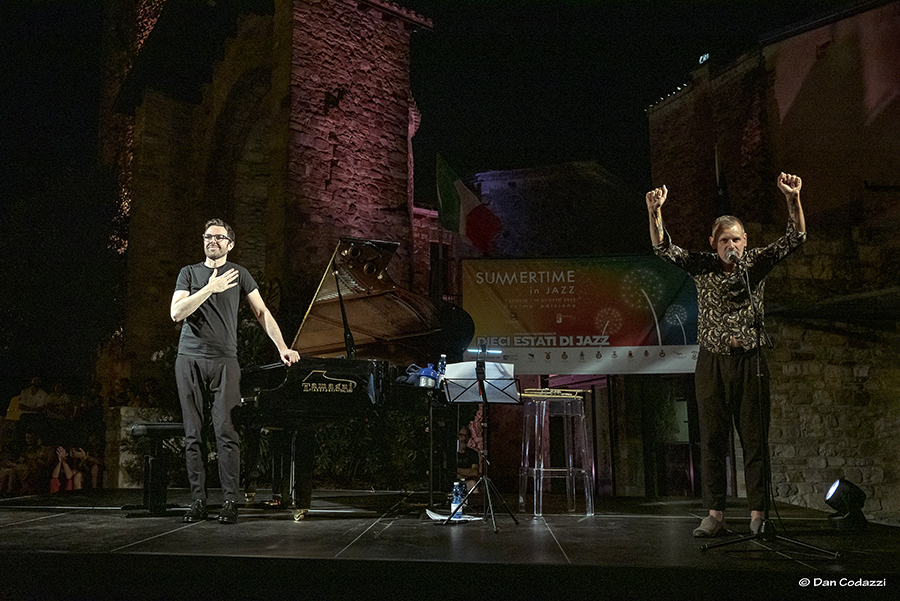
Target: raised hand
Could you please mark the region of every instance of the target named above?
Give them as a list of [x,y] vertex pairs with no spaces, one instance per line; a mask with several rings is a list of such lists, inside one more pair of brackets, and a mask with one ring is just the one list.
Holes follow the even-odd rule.
[[799,193],[803,182],[799,176],[788,174],[781,172],[777,179],[777,184],[779,188],[787,198],[788,197]]
[[650,191],[646,195],[646,199],[648,211],[655,212],[659,210],[665,202],[667,197],[667,189],[665,185]]
[[777,184],[779,188],[785,196],[790,218],[796,225],[799,232],[806,232],[805,218],[800,200],[800,192],[802,185],[802,181],[800,177],[782,172],[777,179]]
[[667,187],[664,185],[646,193],[646,200],[650,225],[650,231],[651,243],[655,246],[662,242],[664,235],[664,230],[661,209],[667,198]]

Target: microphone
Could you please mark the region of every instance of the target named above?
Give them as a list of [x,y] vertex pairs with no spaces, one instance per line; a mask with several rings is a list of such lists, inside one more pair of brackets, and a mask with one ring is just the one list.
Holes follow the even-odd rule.
[[740,258],[736,250],[732,249],[726,255],[726,262],[737,265],[740,261]]

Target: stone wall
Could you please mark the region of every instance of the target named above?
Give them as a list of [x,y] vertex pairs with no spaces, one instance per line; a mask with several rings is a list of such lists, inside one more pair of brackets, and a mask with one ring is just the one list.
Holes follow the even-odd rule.
[[133,201],[129,219],[131,233],[127,254],[125,313],[125,360],[131,364],[135,377],[142,372],[140,365],[149,361],[150,355],[177,340],[177,332],[169,316],[169,306],[179,269],[187,263],[202,260],[202,248],[199,237],[202,227],[201,217],[196,210],[196,201],[192,201],[183,165],[190,162],[191,148],[178,144],[176,140],[191,137],[191,108],[159,94],[148,92],[135,118],[134,166],[131,190]]
[[[792,311],[809,316],[770,318],[769,323],[777,345],[772,354],[772,452],[775,489],[779,498],[805,506],[828,510],[823,498],[831,484],[841,476],[860,486],[869,495],[864,510],[868,517],[891,523],[900,523],[900,472],[896,466],[900,453],[900,439],[896,434],[900,425],[900,371],[896,360],[900,346],[896,317],[860,320],[870,309],[853,296],[835,313],[819,316],[815,297],[805,294],[808,311]],[[857,226],[843,231],[831,229],[817,233],[807,244],[801,257],[792,257],[785,266],[786,275],[798,283],[809,282],[807,288],[816,289],[816,283],[837,288],[847,287],[871,289],[881,276],[882,258],[896,253],[896,242],[874,249],[862,241],[885,238]],[[897,226],[889,226],[896,240]]]
[[678,244],[695,248],[708,248],[711,224],[716,215],[739,213],[744,222],[758,221],[766,223],[788,218],[784,204],[775,197],[775,168],[771,164],[771,149],[763,145],[766,123],[766,74],[762,56],[746,56],[732,68],[724,70],[708,63],[696,70],[686,90],[667,99],[649,111],[651,147],[651,176],[653,186],[666,185],[669,195],[664,214],[666,228]]
[[412,278],[412,226],[408,200],[408,144],[411,96],[409,90],[409,22],[356,0],[324,2],[294,1],[290,107],[288,177],[289,192],[285,220],[288,271],[297,278],[301,291],[314,290],[340,235],[400,241],[401,245],[389,269],[395,282],[408,288]]

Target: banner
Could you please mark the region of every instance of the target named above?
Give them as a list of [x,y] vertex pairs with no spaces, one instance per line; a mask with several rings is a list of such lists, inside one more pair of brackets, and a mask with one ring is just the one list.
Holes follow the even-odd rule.
[[[463,260],[462,272],[463,307],[475,321],[475,347],[501,351],[501,355],[489,355],[488,359],[514,364],[517,374],[614,374],[637,373],[694,373],[697,355],[697,294],[692,280],[687,274],[653,256],[577,259],[483,260]],[[468,353],[467,358],[474,359],[476,354]]]

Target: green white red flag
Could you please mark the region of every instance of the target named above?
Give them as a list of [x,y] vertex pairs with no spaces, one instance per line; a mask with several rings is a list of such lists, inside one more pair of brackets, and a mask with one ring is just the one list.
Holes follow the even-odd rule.
[[439,207],[439,218],[441,226],[448,230],[457,232],[469,239],[475,248],[484,253],[490,253],[495,239],[502,229],[502,222],[481,200],[475,193],[470,190],[438,154],[437,159],[437,188]]

